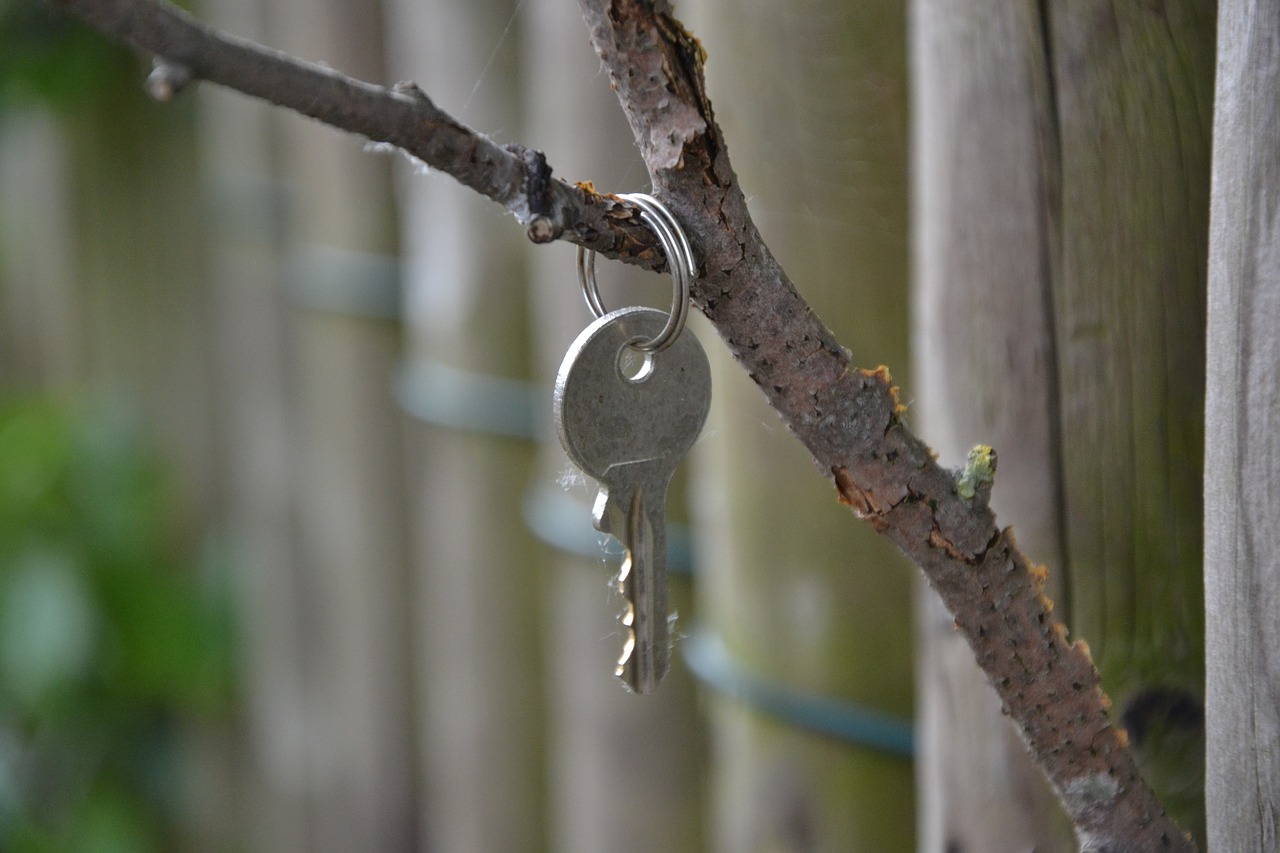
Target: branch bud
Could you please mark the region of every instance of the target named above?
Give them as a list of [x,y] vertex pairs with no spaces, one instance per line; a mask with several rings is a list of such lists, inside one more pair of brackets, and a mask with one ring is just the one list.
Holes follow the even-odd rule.
[[193,78],[193,72],[187,67],[158,56],[153,59],[153,69],[146,80],[145,87],[148,94],[158,102],[169,102],[189,84]]

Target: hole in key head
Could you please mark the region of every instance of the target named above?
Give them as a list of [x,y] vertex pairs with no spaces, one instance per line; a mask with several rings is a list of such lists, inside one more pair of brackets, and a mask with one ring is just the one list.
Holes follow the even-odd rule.
[[632,346],[637,341],[630,341],[619,349],[617,361],[617,367],[621,376],[628,381],[634,383],[642,383],[651,376],[653,371],[653,353],[643,351]]

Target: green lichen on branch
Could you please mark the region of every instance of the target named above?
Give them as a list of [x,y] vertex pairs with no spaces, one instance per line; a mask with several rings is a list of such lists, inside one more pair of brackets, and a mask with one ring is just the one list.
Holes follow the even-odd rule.
[[967,500],[973,499],[981,487],[989,487],[993,483],[997,462],[997,455],[994,449],[987,445],[977,445],[969,452],[965,467],[960,470],[956,483],[957,495]]

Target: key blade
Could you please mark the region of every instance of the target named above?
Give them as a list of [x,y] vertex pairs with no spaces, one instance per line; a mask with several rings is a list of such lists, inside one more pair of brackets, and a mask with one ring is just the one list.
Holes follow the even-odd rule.
[[654,509],[649,506],[642,489],[636,489],[627,508],[626,531],[627,554],[619,573],[617,583],[625,601],[621,622],[626,630],[624,648],[614,672],[636,693],[645,694],[655,690],[669,669],[670,654],[665,594],[665,538],[662,534],[663,526],[652,522],[649,513]]

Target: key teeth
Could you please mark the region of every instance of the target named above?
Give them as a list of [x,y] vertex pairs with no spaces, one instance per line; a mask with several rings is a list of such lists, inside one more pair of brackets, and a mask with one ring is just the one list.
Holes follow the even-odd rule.
[[666,672],[651,671],[647,673],[641,673],[638,659],[633,656],[634,640],[630,638],[624,648],[623,656],[619,660],[615,673],[629,691],[642,695],[653,692],[661,682]]
[[[659,656],[651,656],[648,670],[641,670],[642,662],[637,652],[637,640],[634,622],[634,609],[628,601],[627,607],[620,616],[620,621],[626,630],[623,648],[616,665],[615,674],[622,681],[629,691],[639,694],[647,694],[654,691],[666,675],[666,668],[659,669],[666,660]],[[673,639],[668,635],[668,644]]]
[[[669,622],[662,634],[663,648],[656,648],[651,644],[642,649],[641,632],[653,634],[655,625],[640,624],[641,614],[636,601],[638,595],[635,559],[634,547],[630,544],[616,580],[617,588],[626,604],[619,621],[626,630],[626,639],[615,672],[634,693],[646,694],[655,690],[663,679],[669,666],[670,639]],[[626,509],[625,522],[627,543],[647,542],[644,492],[636,491]],[[652,585],[654,581],[651,577],[647,582]]]
[[634,654],[636,646],[634,630],[628,629],[626,642],[615,671],[615,675],[620,678],[629,691],[639,694],[647,694],[653,692],[661,681],[662,675],[652,672],[642,673],[638,657]]
[[625,639],[622,651],[618,659],[615,673],[629,690],[638,694],[646,694],[655,690],[662,676],[651,672],[643,672],[640,657],[637,653],[636,610],[634,599],[634,586],[629,582],[633,566],[633,562],[629,551],[619,571],[617,579],[617,587],[625,602],[625,606],[618,619],[625,630]]
[[629,628],[622,652],[618,660],[615,675],[623,680],[634,689],[634,672],[635,666],[632,658],[636,642],[634,630]]
[[619,570],[616,582],[617,588],[624,600],[625,607],[619,616],[620,623],[626,629],[623,649],[618,659],[615,674],[633,691],[639,693],[647,692],[640,683],[637,662],[635,655],[637,640],[635,627],[636,611],[632,588],[628,581],[634,563],[629,550]]
[[598,490],[593,506],[592,515],[593,526],[600,532],[612,535],[614,531],[614,524],[610,514],[613,509],[608,488],[601,486]]

